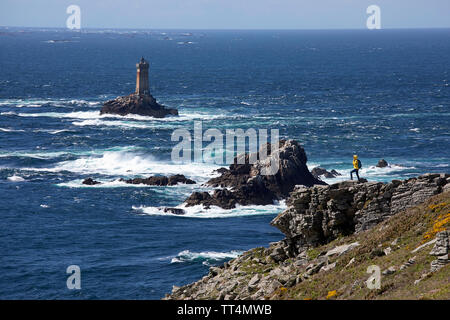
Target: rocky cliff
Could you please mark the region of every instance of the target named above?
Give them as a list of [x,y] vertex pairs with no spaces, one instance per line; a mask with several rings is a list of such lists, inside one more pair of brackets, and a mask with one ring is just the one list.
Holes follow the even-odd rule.
[[441,193],[447,186],[450,174],[427,174],[418,177],[402,181],[396,180],[386,184],[379,182],[358,183],[353,181],[346,181],[328,186],[316,186],[312,188],[298,187],[293,191],[287,202],[289,208],[276,217],[271,223],[286,235],[286,255],[297,254],[307,247],[320,245],[331,241],[339,236],[344,236],[369,229],[393,215],[405,209],[422,203],[431,196]]
[[[375,182],[357,183],[348,181],[328,186],[296,187],[288,199],[288,209],[278,215],[271,223],[285,234],[286,238],[265,248],[253,249],[219,267],[212,267],[209,273],[199,281],[182,287],[174,287],[172,293],[166,299],[325,299],[427,298],[450,298],[448,253],[449,249],[450,203],[450,174],[427,174],[416,178],[384,184]],[[383,284],[380,288],[371,291],[366,284],[368,266],[377,265],[382,270]]]

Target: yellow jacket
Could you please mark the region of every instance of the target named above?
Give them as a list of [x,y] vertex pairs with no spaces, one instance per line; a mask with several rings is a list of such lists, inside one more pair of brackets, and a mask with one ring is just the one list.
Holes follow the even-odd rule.
[[358,159],[354,159],[353,161],[353,165],[354,169],[359,169],[358,163]]

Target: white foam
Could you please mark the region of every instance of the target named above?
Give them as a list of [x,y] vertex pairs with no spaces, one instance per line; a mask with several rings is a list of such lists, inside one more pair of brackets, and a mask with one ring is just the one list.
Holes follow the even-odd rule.
[[[102,155],[106,152],[123,152],[128,151],[139,150],[140,148],[132,146],[128,146],[124,147],[116,147],[105,149],[92,150],[80,151],[70,151],[72,150],[53,152],[31,152],[9,151],[0,151],[0,158],[9,157],[26,157],[38,159],[50,159],[59,157],[65,155],[85,156],[86,155],[98,155],[98,156]],[[37,171],[42,171],[41,169]]]
[[154,127],[148,125],[144,123],[135,122],[131,121],[111,121],[98,119],[95,119],[91,120],[86,120],[79,122],[72,122],[73,125],[78,126],[101,126],[114,127],[135,128],[144,128],[142,129]]
[[15,175],[8,177],[7,180],[15,182],[22,182],[26,180],[23,177]]
[[186,210],[184,215],[177,215],[164,212],[164,207],[158,207],[132,206],[133,209],[147,215],[154,215],[187,218],[226,218],[261,215],[275,215],[287,208],[284,200],[271,205],[257,205],[245,206],[237,205],[236,208],[229,210],[214,206],[209,209],[205,209],[202,204],[190,207],[186,207],[183,203],[175,208]]
[[22,112],[18,113],[10,111],[1,113],[1,115],[14,115],[22,117],[40,117],[63,118],[86,120],[90,120],[110,118],[119,119],[127,119],[141,121],[170,122],[173,122],[195,120],[206,120],[227,118],[231,116],[224,114],[213,114],[197,112],[184,113],[180,112],[179,116],[170,116],[163,118],[156,118],[148,116],[136,115],[129,114],[124,116],[111,114],[106,114],[100,115],[100,111],[97,110],[93,111],[87,111],[65,112],[50,112],[28,113],[24,113]]
[[[61,107],[77,105],[92,106],[97,106],[102,103],[99,101],[89,101],[82,99],[73,99],[69,100],[65,99],[58,99],[54,100],[50,99],[0,99],[0,105],[6,105],[19,108],[38,108],[44,105],[51,104],[52,106]],[[43,86],[49,86],[48,84]]]
[[[373,166],[364,167],[359,170],[359,174],[360,178],[365,178],[370,181],[371,180],[377,180],[387,181],[392,179],[392,174],[398,172],[415,169],[415,167],[409,167],[396,164],[391,164],[386,167],[382,168],[377,167]],[[342,181],[349,180],[350,176],[350,171],[354,168],[350,168],[346,169],[341,169],[335,170],[342,175],[334,178],[328,178],[320,177],[325,183],[331,184]],[[356,178],[356,174],[353,174],[353,177]]]
[[212,172],[221,166],[208,163],[193,163],[179,164],[159,161],[152,156],[128,151],[106,151],[100,157],[96,156],[83,157],[75,160],[59,162],[55,167],[49,168],[27,168],[23,170],[43,171],[54,172],[67,171],[84,174],[100,174],[114,176],[132,176],[141,175],[146,176],[158,174],[163,175],[172,175],[181,173],[188,177],[197,181],[206,179],[216,174]]
[[1,128],[0,128],[0,131],[5,132],[24,132],[24,130],[18,129]]
[[171,263],[179,263],[190,262],[203,261],[203,264],[207,264],[209,262],[215,262],[227,259],[232,259],[237,257],[243,253],[243,251],[234,250],[227,252],[203,251],[205,252],[192,252],[189,250],[185,250],[178,253],[177,256],[171,259]]

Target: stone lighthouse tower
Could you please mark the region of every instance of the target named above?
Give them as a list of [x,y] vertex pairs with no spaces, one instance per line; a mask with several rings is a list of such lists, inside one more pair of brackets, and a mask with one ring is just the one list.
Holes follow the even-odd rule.
[[149,86],[149,65],[147,61],[142,57],[140,61],[136,66],[137,70],[136,85],[136,89],[135,94],[140,96],[145,95],[150,95]]

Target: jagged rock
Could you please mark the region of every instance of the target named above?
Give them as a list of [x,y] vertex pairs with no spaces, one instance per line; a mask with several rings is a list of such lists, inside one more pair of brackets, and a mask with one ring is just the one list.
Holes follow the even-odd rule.
[[344,268],[348,268],[350,266],[357,260],[353,257],[347,264]]
[[392,266],[382,272],[383,275],[390,275],[396,272],[397,270],[395,266]]
[[169,213],[177,215],[183,215],[185,214],[185,210],[179,208],[167,207],[162,210],[166,213]]
[[257,274],[253,276],[250,280],[248,284],[248,289],[250,290],[254,290],[259,282],[261,277],[259,274]]
[[339,256],[351,250],[359,245],[358,241],[353,243],[347,244],[339,246],[336,247],[331,250],[330,250],[324,255],[330,257],[335,255]]
[[400,270],[403,270],[414,264],[415,264],[416,260],[416,256],[413,257],[407,260],[407,262],[400,266]]
[[91,178],[89,178],[85,179],[82,183],[82,184],[89,185],[94,185],[101,184],[100,182],[96,181]]
[[377,164],[376,167],[383,168],[388,166],[388,164],[386,160],[382,159],[380,159]]
[[334,269],[336,266],[336,262],[333,263],[329,264],[328,264],[324,266],[319,270],[321,271],[328,271]]
[[272,220],[271,224],[284,233],[291,252],[298,253],[310,246],[315,246],[326,243],[340,236],[344,236],[369,229],[393,215],[408,208],[424,202],[427,198],[442,192],[444,186],[448,183],[450,174],[428,174],[402,181],[394,180],[390,183],[373,182],[361,183],[354,181],[345,181],[327,186],[316,186],[309,188],[302,186],[296,187],[287,200],[288,208]]
[[450,231],[447,230],[437,233],[436,237],[436,241],[434,246],[429,255],[437,256],[437,259],[431,262],[431,272],[435,272],[437,271],[448,263],[449,263],[449,259],[450,241],[449,237],[450,235]]
[[124,116],[128,114],[133,114],[145,116],[149,116],[157,118],[162,118],[168,115],[178,115],[178,111],[175,109],[171,109],[159,104],[151,94],[145,95],[129,94],[131,95],[118,97],[115,99],[105,102],[100,112],[101,115],[108,114],[114,114]]
[[340,174],[336,171],[334,169],[330,172],[323,168],[319,167],[316,167],[311,170],[311,174],[316,178],[320,178],[320,176],[322,176],[326,178],[336,178],[334,177],[339,176],[342,174]]
[[[280,140],[278,154],[273,151],[275,147],[269,144],[260,148],[267,148],[268,159],[259,159],[253,164],[248,161],[254,157],[248,154],[239,155],[234,159],[234,163],[227,169],[220,170],[221,176],[210,179],[206,184],[213,187],[221,187],[226,189],[216,189],[212,195],[208,194],[195,192],[185,201],[187,207],[201,204],[208,208],[213,205],[228,209],[234,208],[236,204],[245,205],[252,205],[250,204],[263,205],[272,204],[274,200],[278,200],[287,197],[296,185],[312,186],[316,184],[323,185],[327,184],[313,177],[306,166],[307,158],[304,150],[296,140]],[[271,164],[278,162],[278,171],[271,175],[265,175]]]
[[152,176],[148,178],[137,178],[125,180],[124,179],[120,179],[120,181],[123,181],[129,184],[143,184],[147,185],[166,186],[171,186],[179,184],[177,183],[188,184],[195,184],[196,182],[192,180],[187,178],[183,175],[179,174],[168,177],[164,176]]

